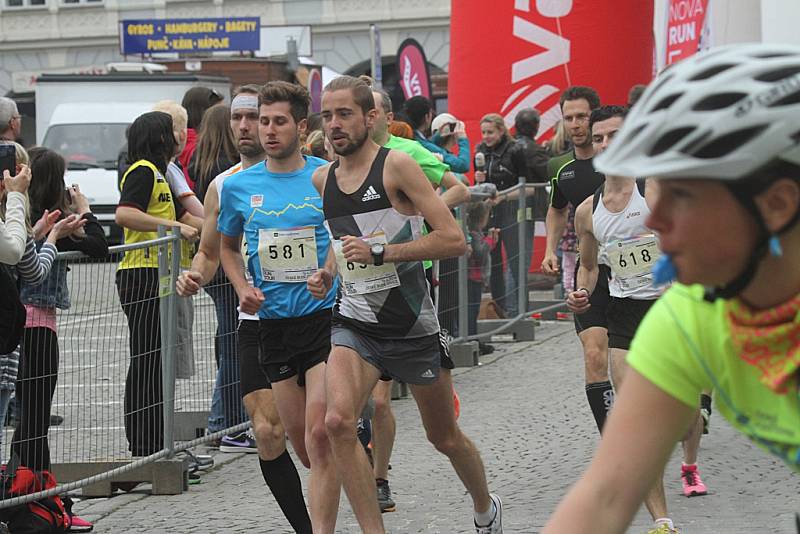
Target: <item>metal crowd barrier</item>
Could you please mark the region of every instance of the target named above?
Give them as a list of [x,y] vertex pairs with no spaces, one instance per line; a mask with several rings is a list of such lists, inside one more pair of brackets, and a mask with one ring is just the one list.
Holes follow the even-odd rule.
[[[193,299],[181,299],[174,291],[180,268],[181,235],[171,234],[146,243],[111,247],[106,261],[93,260],[77,252],[59,253],[58,259],[68,264],[67,282],[72,307],[57,314],[59,361],[52,412],[64,417],[63,424],[49,428],[50,459],[59,484],[55,489],[22,497],[0,500],[0,509],[47,496],[82,489],[85,495],[111,495],[113,483],[151,482],[153,494],[175,494],[187,489],[186,460],[176,453],[249,427],[240,405],[239,414],[226,417],[236,423],[205,435],[212,398],[240,400],[237,365],[220,389],[215,391],[218,370],[215,358],[236,339],[233,331],[218,331],[217,317],[210,293],[216,290],[216,297],[228,290],[223,276]],[[467,255],[439,262],[437,306],[442,325],[452,336],[451,353],[457,365],[469,366],[478,364],[478,341],[505,332],[518,341],[533,340],[535,323],[530,314],[564,307],[563,301],[532,302],[528,288],[528,250],[523,244],[532,239],[527,194],[517,194],[515,209],[504,208],[513,215],[500,230],[517,239],[507,241],[504,264],[495,264],[495,272],[505,276],[505,268],[516,262],[517,267],[511,290],[494,295],[517,312],[512,318],[478,321],[477,332],[469,332],[468,261]],[[117,265],[124,254],[155,246],[158,257],[157,280],[149,296],[126,295],[127,306],[141,310],[140,320],[155,331],[141,338],[140,345],[152,347],[156,331],[160,342],[160,366],[156,366],[158,348],[131,356],[129,326],[118,295]],[[158,437],[159,443],[143,451],[130,451],[124,422],[138,418],[140,431],[149,437]],[[126,381],[131,361],[143,364],[137,373],[126,404]],[[504,195],[543,188],[545,184],[526,184],[522,178],[518,185],[499,193]],[[12,431],[6,428],[3,437],[3,459],[8,460]],[[456,218],[466,233],[466,205],[456,209]],[[487,199],[492,193],[477,189],[472,200]],[[152,389],[160,373],[161,388]],[[34,382],[48,377],[31,376]]]
[[[531,251],[526,245],[533,240],[533,215],[528,199],[532,194],[543,193],[548,184],[528,184],[522,176],[518,184],[505,190],[498,191],[497,195],[516,195],[516,199],[506,200],[498,206],[503,217],[493,216],[488,227],[493,227],[492,222],[499,220],[501,224],[495,226],[500,232],[501,238],[491,259],[492,264],[490,280],[492,302],[507,311],[513,311],[508,316],[495,319],[478,319],[476,332],[469,332],[469,260],[466,255],[458,258],[457,273],[457,295],[448,305],[457,309],[457,327],[450,331],[457,333],[451,343],[451,354],[457,366],[473,366],[479,363],[479,342],[486,340],[497,334],[510,334],[514,341],[532,341],[535,336],[534,331],[538,321],[531,317],[535,314],[551,314],[566,307],[562,299],[536,300],[531,297],[528,284],[528,274]],[[456,218],[465,234],[468,234],[466,206],[462,205],[456,211]],[[480,201],[495,196],[492,192],[478,191],[472,193],[472,202]],[[481,301],[486,295],[481,290]],[[501,243],[505,255],[501,256]]]
[[[25,496],[0,500],[0,509],[48,496],[81,489],[86,496],[111,495],[113,484],[151,482],[153,494],[176,494],[187,489],[187,460],[176,453],[248,427],[241,408],[238,379],[238,359],[234,378],[222,387],[239,402],[240,417],[231,425],[204,436],[216,380],[215,344],[233,339],[235,332],[217,332],[217,322],[211,297],[204,293],[194,299],[194,315],[190,332],[179,332],[179,323],[187,312],[173,289],[180,269],[181,235],[171,234],[149,242],[111,247],[106,260],[91,259],[78,252],[58,253],[58,259],[68,264],[67,278],[71,307],[57,313],[58,352],[57,377],[51,412],[64,418],[62,424],[49,427],[49,456],[59,485],[54,489]],[[160,367],[156,369],[157,349],[131,355],[129,328],[118,291],[117,265],[125,253],[144,250],[154,246],[158,256],[157,280],[132,279],[133,293],[126,293],[127,311],[156,331],[143,331],[140,345],[152,348],[157,334],[160,344]],[[42,457],[42,435],[28,431],[12,448],[29,459]],[[31,372],[23,385],[38,398],[56,371],[44,377]],[[133,439],[134,443],[149,442],[145,448],[130,452],[125,420],[145,438]],[[3,430],[2,460],[10,460],[13,428]],[[140,363],[126,398],[126,377],[131,373],[131,361]],[[25,423],[28,416],[23,409],[15,416]],[[20,359],[40,357],[23,351]],[[141,288],[149,284],[150,293]]]

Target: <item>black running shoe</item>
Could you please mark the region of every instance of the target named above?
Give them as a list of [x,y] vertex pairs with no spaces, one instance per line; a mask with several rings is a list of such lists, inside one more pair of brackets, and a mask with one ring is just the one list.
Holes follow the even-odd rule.
[[388,480],[378,479],[376,481],[378,501],[381,513],[392,512],[396,511],[396,502],[392,499],[391,490],[389,486]]

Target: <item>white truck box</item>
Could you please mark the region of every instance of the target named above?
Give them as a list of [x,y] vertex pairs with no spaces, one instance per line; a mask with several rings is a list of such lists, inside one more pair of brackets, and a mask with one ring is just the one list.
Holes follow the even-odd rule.
[[168,99],[180,102],[188,89],[194,86],[205,86],[217,91],[230,103],[230,84],[227,78],[194,75],[146,74],[106,75],[44,75],[37,80],[36,91],[37,143],[59,152],[68,161],[64,184],[78,184],[91,203],[93,211],[102,224],[111,243],[116,244],[122,241],[121,229],[114,224],[114,213],[119,201],[117,174],[118,156],[126,143],[125,134],[127,127],[141,114],[151,110],[156,101]]

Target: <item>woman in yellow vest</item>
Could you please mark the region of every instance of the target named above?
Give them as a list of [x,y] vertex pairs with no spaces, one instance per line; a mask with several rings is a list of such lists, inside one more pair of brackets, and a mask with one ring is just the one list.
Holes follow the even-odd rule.
[[[158,247],[147,247],[126,252],[117,269],[116,282],[121,304],[129,325],[131,359],[127,373],[124,404],[126,436],[132,456],[146,456],[159,451],[163,445],[162,393],[161,384],[161,353],[158,288]],[[131,165],[120,182],[121,195],[115,218],[124,231],[124,243],[128,245],[156,239],[158,225],[178,228],[183,238],[192,241],[197,240],[202,220],[185,211],[176,201],[165,177],[167,166],[177,147],[171,115],[161,112],[149,112],[138,117],[128,129],[128,161]]]

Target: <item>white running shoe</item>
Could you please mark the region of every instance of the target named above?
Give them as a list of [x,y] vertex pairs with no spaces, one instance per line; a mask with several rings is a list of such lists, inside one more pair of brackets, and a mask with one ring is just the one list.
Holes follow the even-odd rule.
[[485,526],[479,526],[475,522],[476,534],[503,534],[502,519],[502,502],[499,496],[495,494],[490,494],[490,497],[495,507],[495,517],[489,525]]

